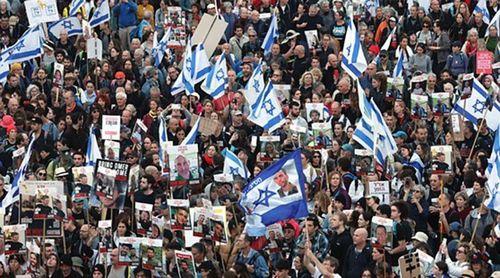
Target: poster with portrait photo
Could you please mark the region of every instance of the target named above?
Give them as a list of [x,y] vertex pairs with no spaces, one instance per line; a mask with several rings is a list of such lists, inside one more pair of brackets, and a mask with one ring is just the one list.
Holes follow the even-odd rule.
[[179,277],[196,277],[196,270],[193,256],[191,252],[179,251],[175,250],[175,258],[176,266],[178,271]]
[[313,123],[312,126],[312,130],[314,139],[313,144],[316,149],[328,148],[332,147],[332,143],[333,133],[331,123],[327,122],[323,123]]
[[319,45],[319,41],[318,32],[317,30],[308,30],[304,32],[307,42],[309,49],[314,49]]
[[425,95],[426,90],[427,76],[426,74],[422,74],[413,77],[410,82],[410,91],[412,96],[415,95]]
[[140,256],[141,244],[145,238],[133,237],[121,237],[119,240],[118,247],[119,255],[118,257],[119,265],[126,265],[137,266],[141,263]]
[[98,159],[95,167],[94,176],[94,184],[91,192],[90,205],[92,206],[101,207],[101,205],[107,208],[113,208],[122,209],[125,201],[125,196],[128,189],[128,177],[130,170],[130,166],[127,162]]
[[393,78],[388,76],[387,81],[387,89],[388,93],[391,97],[392,98],[396,100],[403,99],[403,92],[402,94],[404,87],[404,79],[401,77]]
[[171,28],[171,35],[167,42],[167,46],[176,49],[182,49],[186,44],[186,23],[184,13],[180,7],[169,6],[167,9],[167,16],[165,19],[165,24],[166,28]]
[[141,263],[143,268],[150,270],[162,270],[165,263],[165,258],[162,246],[163,242],[161,239],[153,239],[145,238],[141,244]]
[[183,199],[168,199],[167,202],[170,212],[170,222],[172,230],[190,230],[192,229],[191,225],[190,216],[189,212],[190,208],[189,200]]
[[441,92],[439,93],[432,93],[431,96],[431,100],[432,110],[434,114],[434,115],[441,116],[448,116],[451,110],[450,95],[449,93]]
[[419,119],[426,118],[428,115],[428,96],[426,95],[422,95],[412,94],[411,97],[411,117],[414,119]]
[[102,118],[102,128],[101,135],[103,140],[120,140],[121,117],[116,115],[103,115]]
[[218,206],[213,209],[212,213],[209,218],[209,223],[210,235],[213,241],[221,243],[228,243],[228,229],[226,223],[226,206]]
[[105,159],[112,160],[116,160],[116,161],[120,160],[120,143],[115,141],[109,140],[105,140],[104,145],[104,149]]
[[291,141],[291,143],[295,149],[302,146],[306,145],[307,137],[307,127],[300,126],[292,123],[290,125],[288,137]]
[[275,94],[277,97],[280,103],[282,103],[286,100],[290,99],[290,95],[291,85],[289,84],[273,84],[273,87]]
[[372,242],[380,245],[384,247],[392,248],[393,236],[393,225],[394,223],[392,219],[377,216],[373,216],[371,222],[371,233]]
[[18,225],[7,225],[3,226],[2,230],[4,239],[4,250],[5,255],[17,254],[26,253],[26,236],[27,224],[20,224]]
[[152,215],[153,205],[151,204],[136,202],[135,205],[135,209],[136,229],[136,233],[143,236],[150,235],[152,230]]
[[58,221],[62,221],[66,219],[67,205],[67,197],[65,194],[55,193],[52,198],[52,203],[53,205],[51,214],[51,218],[53,218]]
[[374,171],[373,156],[373,152],[370,151],[365,149],[355,149],[354,152],[354,163],[356,171],[360,175],[365,175],[369,173],[373,173]]
[[169,151],[170,179],[170,185],[173,187],[187,185],[192,185],[199,184],[200,181],[198,156],[198,145],[192,144],[187,145],[183,145],[175,146],[171,147]]
[[56,191],[54,188],[46,187],[40,187],[36,189],[35,202],[35,208],[33,218],[36,219],[48,219],[52,214],[53,205],[52,198],[56,193]]
[[56,87],[62,89],[64,84],[64,65],[60,63],[55,62],[54,64],[53,81],[53,87]]
[[284,233],[282,225],[279,223],[275,223],[266,227],[266,238],[268,239],[273,238],[275,239],[281,236],[284,236]]
[[452,154],[452,145],[438,145],[436,146],[431,146],[431,154],[432,160],[431,165],[432,173],[437,174],[449,174],[453,171]]
[[474,78],[474,74],[473,73],[470,73],[462,75],[461,87],[461,91],[462,93],[460,97],[461,99],[465,99],[470,97],[471,96],[473,83]]
[[260,162],[271,162],[279,159],[281,150],[280,137],[278,136],[260,136],[259,139],[260,151],[257,157],[257,161]]
[[201,238],[210,233],[209,224],[210,211],[203,207],[192,207],[194,208],[190,208],[190,216],[193,229],[193,236]]
[[313,121],[314,122],[319,121],[323,121],[325,117],[324,113],[324,109],[325,107],[323,103],[307,103],[305,104],[306,110],[306,118],[307,122],[309,122]]
[[72,194],[72,200],[79,199],[83,199],[88,205],[88,198],[89,198],[93,182],[94,166],[82,166],[80,167],[72,167],[72,171],[75,183],[75,187]]
[[137,119],[132,132],[131,141],[136,145],[142,146],[142,143],[144,139],[147,135],[148,128],[147,127],[140,119]]
[[113,239],[112,224],[112,220],[101,220],[99,221],[98,222],[98,231],[100,239],[99,248],[99,254],[103,253],[107,253],[111,251],[113,247]]

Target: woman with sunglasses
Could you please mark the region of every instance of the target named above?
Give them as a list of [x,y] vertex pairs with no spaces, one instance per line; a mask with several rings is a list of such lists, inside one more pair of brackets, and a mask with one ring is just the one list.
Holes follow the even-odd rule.
[[470,265],[469,260],[470,262],[470,246],[464,243],[459,245],[455,254],[456,260],[454,261],[450,258],[448,249],[445,240],[440,246],[439,251],[436,255],[435,260],[436,262],[445,261],[448,268],[448,272],[451,278],[456,278],[463,277],[463,273],[469,269]]

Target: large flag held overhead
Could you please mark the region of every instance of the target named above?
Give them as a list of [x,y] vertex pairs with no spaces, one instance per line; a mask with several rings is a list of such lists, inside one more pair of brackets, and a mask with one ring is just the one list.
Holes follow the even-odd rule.
[[250,173],[246,165],[244,165],[242,161],[237,157],[237,155],[227,148],[220,153],[225,157],[224,163],[224,167],[223,172],[226,175],[231,175],[233,176],[238,175],[244,179],[246,180],[250,177]]
[[398,149],[394,139],[390,130],[385,122],[381,113],[377,106],[373,101],[369,102],[364,91],[361,87],[359,80],[358,83],[358,91],[359,107],[362,114],[361,120],[358,123],[353,135],[353,139],[363,146],[366,149],[375,153],[375,159],[379,164],[384,165],[387,157],[397,152]]
[[483,22],[485,22],[487,24],[491,23],[490,22],[490,18],[489,9],[488,11],[486,0],[479,0],[476,5],[474,9],[473,13],[481,13],[483,16]]
[[11,205],[15,202],[19,200],[20,190],[20,186],[21,182],[25,180],[25,175],[31,156],[32,152],[32,148],[35,141],[35,137],[33,136],[27,148],[26,152],[19,168],[15,175],[10,189],[5,197],[0,204],[0,208],[6,208]]
[[160,64],[163,58],[165,53],[168,49],[167,44],[171,34],[171,28],[169,27],[165,33],[161,40],[156,43],[152,50],[152,56],[154,57],[155,61],[155,65],[157,68]]
[[285,122],[285,118],[283,114],[281,104],[278,99],[273,88],[272,82],[268,82],[267,85],[261,93],[258,96],[255,102],[251,103],[249,101],[250,109],[250,114],[247,119],[260,126],[266,130],[272,132],[282,126]]
[[87,144],[86,157],[86,166],[95,166],[97,162],[97,160],[102,158],[95,133],[95,130],[93,126],[91,126]]
[[80,21],[76,16],[72,16],[70,17],[64,18],[51,24],[48,26],[48,30],[55,38],[59,39],[61,31],[65,30],[69,33],[68,34],[69,37],[77,35],[83,34],[83,29]]
[[213,98],[216,99],[220,98],[224,93],[227,86],[227,76],[228,72],[226,59],[226,55],[221,54],[215,64],[210,71],[207,77],[204,81],[201,86],[202,89]]
[[245,88],[245,99],[250,103],[254,103],[256,102],[259,95],[264,89],[265,85],[264,76],[262,70],[262,61],[260,61],[258,65],[255,68],[250,79],[248,81]]
[[479,119],[486,118],[486,123],[489,128],[496,130],[498,126],[498,118],[491,120],[487,120],[492,118],[490,113],[493,113],[493,115],[500,115],[499,106],[497,102],[494,103],[491,111],[490,108],[491,97],[488,92],[481,83],[478,79],[474,78],[472,86],[472,91],[470,97],[465,99],[461,99],[457,101],[453,109],[462,115],[467,119],[476,125],[480,125]]
[[15,44],[9,47],[0,53],[1,61],[11,64],[17,62],[23,62],[41,56],[43,53],[43,32],[39,24],[36,26],[28,29],[18,40]]
[[272,46],[275,41],[278,37],[279,36],[278,31],[278,27],[277,16],[273,12],[270,25],[262,44],[262,49],[264,49],[264,55],[268,55],[271,51]]
[[492,153],[488,162],[488,167],[486,173],[488,180],[486,184],[486,188],[488,192],[489,196],[484,203],[487,207],[496,211],[500,213],[500,129],[497,129],[493,145]]
[[248,184],[242,192],[242,197],[239,204],[245,212],[247,221],[246,228],[247,234],[251,236],[260,236],[265,234],[267,226],[282,220],[306,217],[308,214],[304,187],[305,179],[303,172],[301,160],[301,150],[299,149],[285,156],[281,159],[264,170]]
[[201,118],[202,117],[198,117],[198,118],[194,125],[191,129],[190,131],[181,143],[180,145],[182,145],[195,144],[196,142],[197,135],[198,135]]
[[348,25],[348,27],[344,43],[342,54],[342,62],[341,66],[350,76],[356,79],[366,70],[367,66],[367,62],[362,49],[361,46],[360,38],[353,21],[351,20]]
[[187,95],[191,95],[195,92],[194,85],[199,82],[206,78],[209,72],[210,72],[211,66],[209,61],[203,44],[198,44],[193,52],[192,47],[190,42],[186,45],[186,50],[184,56],[182,71],[179,77],[175,82],[173,86],[171,91],[171,95],[175,95],[180,93],[186,91]]
[[95,28],[97,26],[110,20],[110,9],[108,0],[101,0],[101,2],[95,10],[95,11],[92,17],[89,22],[89,24],[91,28]]
[[69,16],[75,16],[80,8],[84,5],[85,1],[86,0],[72,0],[69,6]]

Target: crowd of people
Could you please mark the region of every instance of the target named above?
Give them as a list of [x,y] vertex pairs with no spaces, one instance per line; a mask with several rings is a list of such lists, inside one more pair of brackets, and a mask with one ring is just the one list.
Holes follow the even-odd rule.
[[[361,1],[319,0],[241,0],[230,2],[156,0],[109,0],[111,18],[92,30],[92,35],[102,41],[103,60],[87,59],[87,36],[62,30],[58,36],[46,34],[43,56],[24,62],[10,64],[5,83],[0,87],[0,195],[2,230],[0,254],[0,278],[26,274],[35,277],[297,277],[417,277],[415,272],[427,277],[488,277],[500,269],[500,214],[486,201],[496,193],[489,190],[491,159],[497,153],[499,118],[485,116],[499,108],[500,57],[498,0],[441,0],[419,1],[395,0]],[[289,185],[286,171],[280,172],[280,198],[301,192],[307,201],[308,217],[282,220],[268,227],[265,236],[251,236],[245,231],[246,215],[238,203],[247,184],[283,156],[300,148],[304,184]],[[213,63],[225,55],[228,68],[224,95],[213,100],[197,83],[193,94],[170,94],[173,85],[181,76],[185,42],[198,30],[204,14],[211,14],[228,24],[209,60]],[[399,149],[381,166],[354,136],[361,117],[358,94],[360,89],[377,106]],[[286,121],[272,133],[249,120],[248,83],[257,67],[261,67],[265,80],[273,84]],[[30,25],[23,0],[0,0],[0,49],[14,45]],[[342,67],[346,32],[351,21],[356,27],[367,68],[359,78],[354,78]],[[454,103],[478,91],[476,81],[487,94],[486,112],[474,123],[465,115],[452,116]],[[194,142],[194,155],[172,155],[172,148],[183,143],[199,117],[204,119]],[[168,28],[175,31],[174,45],[156,65],[153,50]],[[277,18],[279,37],[266,55],[262,46],[274,14]],[[249,172],[248,176],[226,171],[228,152],[232,151]],[[85,0],[75,16],[81,21],[89,21],[100,2]],[[70,15],[70,1],[56,1],[60,17]],[[113,139],[110,135],[108,114],[120,124]],[[96,160],[90,144],[97,144],[102,159]],[[165,129],[169,146],[161,146],[161,131]],[[372,185],[387,185],[387,192],[377,193]],[[63,185],[58,191],[50,189],[48,180]],[[197,212],[221,210],[195,217]],[[415,256],[421,263],[410,265]]]

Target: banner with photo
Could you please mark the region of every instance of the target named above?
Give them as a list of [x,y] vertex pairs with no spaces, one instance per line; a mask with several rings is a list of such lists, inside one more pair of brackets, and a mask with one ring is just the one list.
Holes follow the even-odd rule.
[[145,238],[133,237],[120,237],[118,245],[119,252],[118,259],[119,265],[129,266],[128,265],[134,266],[138,266],[141,262],[140,257],[141,244]]
[[190,216],[189,212],[190,208],[189,200],[179,199],[170,199],[166,201],[170,210],[170,222],[172,230],[191,230],[191,225]]
[[431,104],[434,115],[441,116],[448,116],[451,110],[450,95],[449,93],[441,92],[439,93],[432,93],[431,96]]
[[261,136],[259,137],[260,147],[260,151],[257,157],[257,162],[272,162],[279,159],[280,155],[281,148],[280,137],[278,136]]
[[315,148],[319,149],[324,148],[329,148],[332,146],[332,142],[333,134],[332,127],[330,122],[327,122],[323,123],[312,123],[312,130],[314,139],[313,143]]
[[199,184],[200,180],[198,156],[198,145],[190,144],[192,145],[186,145],[172,146],[169,151],[170,181],[170,185],[173,187],[186,185],[190,185]]
[[384,247],[392,248],[393,236],[393,226],[394,222],[392,219],[380,217],[378,216],[374,216],[371,221],[371,234],[372,242]]
[[136,202],[135,205],[135,209],[136,229],[136,233],[139,235],[146,236],[151,234],[152,230],[152,215],[153,205],[151,204]]
[[4,241],[4,253],[6,256],[14,254],[26,254],[27,249],[26,246],[26,236],[27,224],[20,224],[18,225],[5,225],[2,229]]
[[160,239],[155,239],[145,238],[141,244],[141,264],[144,269],[153,270],[164,270],[165,262],[165,258],[162,246],[164,242]]
[[115,141],[109,140],[105,140],[104,145],[104,151],[105,159],[119,161],[120,159],[120,143]]
[[123,208],[128,187],[128,177],[130,169],[130,165],[126,162],[98,159],[95,167],[94,176],[94,182],[91,194],[90,205],[98,207],[102,206],[109,208],[123,209]]
[[192,253],[190,252],[179,251],[175,250],[175,258],[176,266],[178,271],[179,277],[195,277],[196,275],[196,269],[194,259]]

